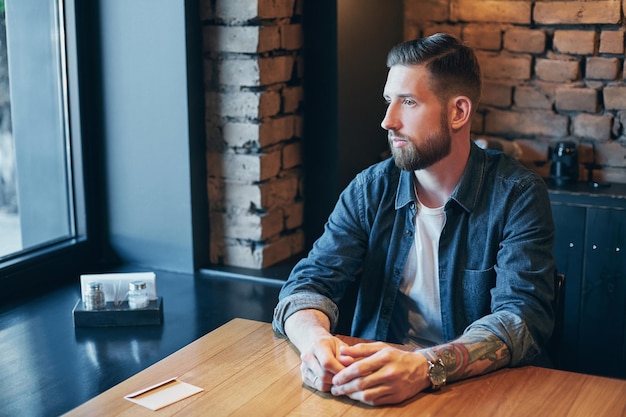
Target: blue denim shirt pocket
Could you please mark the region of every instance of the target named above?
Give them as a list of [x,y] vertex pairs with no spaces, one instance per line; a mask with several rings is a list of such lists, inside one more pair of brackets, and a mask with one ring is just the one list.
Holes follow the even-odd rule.
[[496,275],[495,268],[492,267],[485,270],[464,270],[462,277],[463,299],[463,304],[465,308],[465,314],[468,321],[470,323],[490,313],[491,298],[491,294],[490,290],[496,286]]

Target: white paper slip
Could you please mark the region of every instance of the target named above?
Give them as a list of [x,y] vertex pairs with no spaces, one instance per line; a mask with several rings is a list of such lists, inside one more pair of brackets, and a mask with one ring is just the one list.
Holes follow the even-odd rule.
[[127,395],[123,398],[152,410],[157,410],[171,404],[203,391],[203,389],[181,381],[174,377],[139,391]]

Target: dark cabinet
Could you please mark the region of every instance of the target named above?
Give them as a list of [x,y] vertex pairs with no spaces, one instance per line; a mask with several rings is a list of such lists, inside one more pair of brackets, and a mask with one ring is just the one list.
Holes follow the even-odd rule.
[[554,251],[558,272],[565,274],[565,305],[562,344],[560,348],[560,367],[569,370],[608,376],[626,378],[626,185],[615,184],[599,189],[594,189],[584,184],[577,184],[563,188],[550,188],[550,196],[556,229]]

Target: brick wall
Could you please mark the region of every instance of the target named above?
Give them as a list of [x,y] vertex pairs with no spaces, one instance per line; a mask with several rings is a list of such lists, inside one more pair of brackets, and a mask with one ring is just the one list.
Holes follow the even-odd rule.
[[[482,101],[473,126],[473,137],[513,141],[521,151],[521,160],[545,177],[549,176],[548,149],[560,140],[574,140],[579,146],[581,179],[585,179],[584,163],[596,162],[603,168],[595,173],[594,179],[626,183],[626,84],[624,76],[624,55],[623,0],[405,0],[405,39],[424,36],[439,32],[453,33],[475,48],[483,69],[484,85]],[[205,73],[207,154],[212,263],[255,268],[270,266],[303,250],[302,129],[303,119],[302,0],[201,0]]]
[[201,0],[201,17],[203,24],[203,47],[205,71],[206,128],[209,208],[211,235],[211,263],[254,268],[266,267],[302,251],[304,247],[302,187],[302,76],[302,13],[300,0]]
[[578,142],[581,180],[586,179],[585,163],[597,162],[603,168],[593,173],[595,179],[626,183],[626,84],[624,76],[624,45],[623,10],[626,0],[404,0],[405,14],[405,39],[424,36],[439,32],[448,32],[460,37],[468,44],[476,48],[483,72],[484,82],[482,101],[473,126],[474,137],[516,141],[522,151],[521,160],[545,177],[549,176],[549,164],[545,164],[549,148],[562,139]]

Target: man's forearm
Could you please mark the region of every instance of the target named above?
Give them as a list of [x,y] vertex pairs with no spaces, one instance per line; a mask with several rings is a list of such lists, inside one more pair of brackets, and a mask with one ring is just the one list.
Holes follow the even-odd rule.
[[430,348],[445,363],[449,382],[487,373],[506,366],[510,363],[510,351],[504,342],[497,336],[485,329],[473,329],[454,341]]
[[292,343],[301,351],[307,346],[311,345],[315,339],[323,335],[328,335],[330,332],[330,320],[325,314],[318,310],[310,309],[298,311],[287,318],[284,324],[285,333]]

